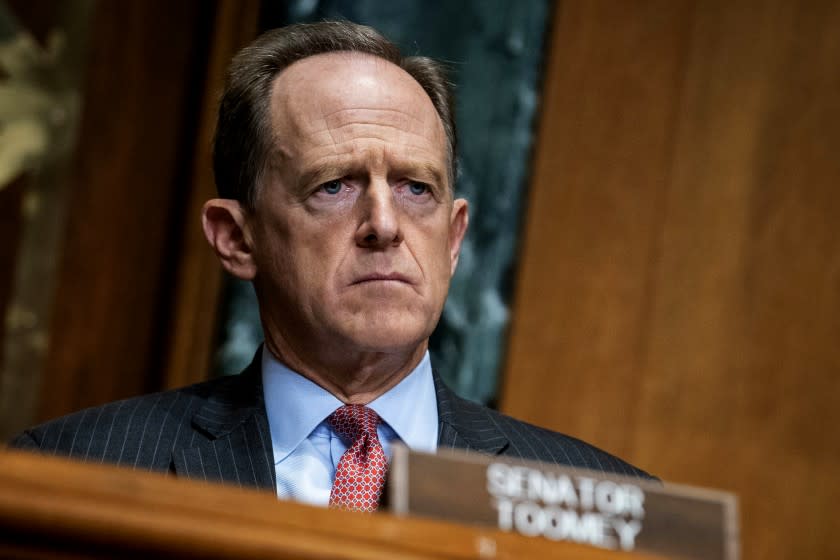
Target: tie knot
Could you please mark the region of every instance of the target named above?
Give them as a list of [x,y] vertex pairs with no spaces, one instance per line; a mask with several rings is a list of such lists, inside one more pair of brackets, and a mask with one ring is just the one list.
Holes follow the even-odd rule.
[[373,410],[363,405],[344,405],[332,413],[328,419],[329,423],[338,435],[352,444],[354,442],[364,435],[368,435],[375,438],[377,426],[380,420],[378,414]]

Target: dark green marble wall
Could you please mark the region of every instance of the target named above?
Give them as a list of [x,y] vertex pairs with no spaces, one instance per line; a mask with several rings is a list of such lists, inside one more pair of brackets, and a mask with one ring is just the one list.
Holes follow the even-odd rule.
[[[468,0],[459,1],[401,0],[324,0],[299,0],[290,2],[264,2],[263,27],[270,28],[293,22],[343,18],[373,26],[401,46],[404,54],[420,54],[444,60],[450,65],[456,88],[461,172],[456,185],[457,193],[470,201],[471,223],[441,322],[430,341],[433,364],[460,394],[474,400],[493,403],[508,322],[508,311],[538,98],[543,47],[549,19],[550,1]],[[236,372],[248,361],[261,338],[256,303],[250,285],[231,282],[225,304],[222,339],[218,357],[219,370],[226,373]]]

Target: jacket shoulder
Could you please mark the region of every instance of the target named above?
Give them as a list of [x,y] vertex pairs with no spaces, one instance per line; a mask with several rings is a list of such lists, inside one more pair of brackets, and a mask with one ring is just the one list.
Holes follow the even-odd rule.
[[474,418],[474,422],[493,426],[509,443],[501,451],[502,456],[553,463],[557,465],[581,468],[639,478],[654,479],[650,474],[599,448],[574,437],[525,422],[478,404],[459,398],[459,409]]
[[230,382],[230,378],[220,378],[169,391],[139,396],[85,409],[44,423],[26,430],[11,440],[10,447],[72,457],[88,461],[112,463],[146,469],[164,471],[170,468],[172,447],[189,444],[195,434],[190,425],[193,415],[219,386]]

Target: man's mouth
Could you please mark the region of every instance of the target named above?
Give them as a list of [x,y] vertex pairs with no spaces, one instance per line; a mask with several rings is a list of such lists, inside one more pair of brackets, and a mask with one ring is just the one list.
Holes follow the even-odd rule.
[[372,273],[363,275],[355,279],[351,284],[353,285],[377,282],[395,282],[408,284],[412,284],[411,280],[406,276],[402,274],[394,272],[387,273]]

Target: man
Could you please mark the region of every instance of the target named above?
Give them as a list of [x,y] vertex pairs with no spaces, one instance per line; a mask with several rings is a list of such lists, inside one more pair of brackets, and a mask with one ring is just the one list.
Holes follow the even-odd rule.
[[[458,398],[448,390],[429,364],[428,338],[439,319],[468,222],[468,202],[453,197],[456,143],[451,97],[442,69],[432,60],[420,57],[402,58],[396,48],[372,29],[343,21],[289,27],[267,33],[234,57],[220,108],[213,162],[220,198],[206,202],[203,213],[204,233],[225,269],[236,277],[254,282],[266,341],[250,366],[241,375],[89,409],[29,430],[14,439],[14,446],[274,490],[281,497],[364,510],[375,510],[392,444],[397,440],[425,452],[444,447],[533,459],[639,476],[648,475],[614,457],[575,439],[532,426]],[[356,474],[369,480],[364,489],[355,484]]]

